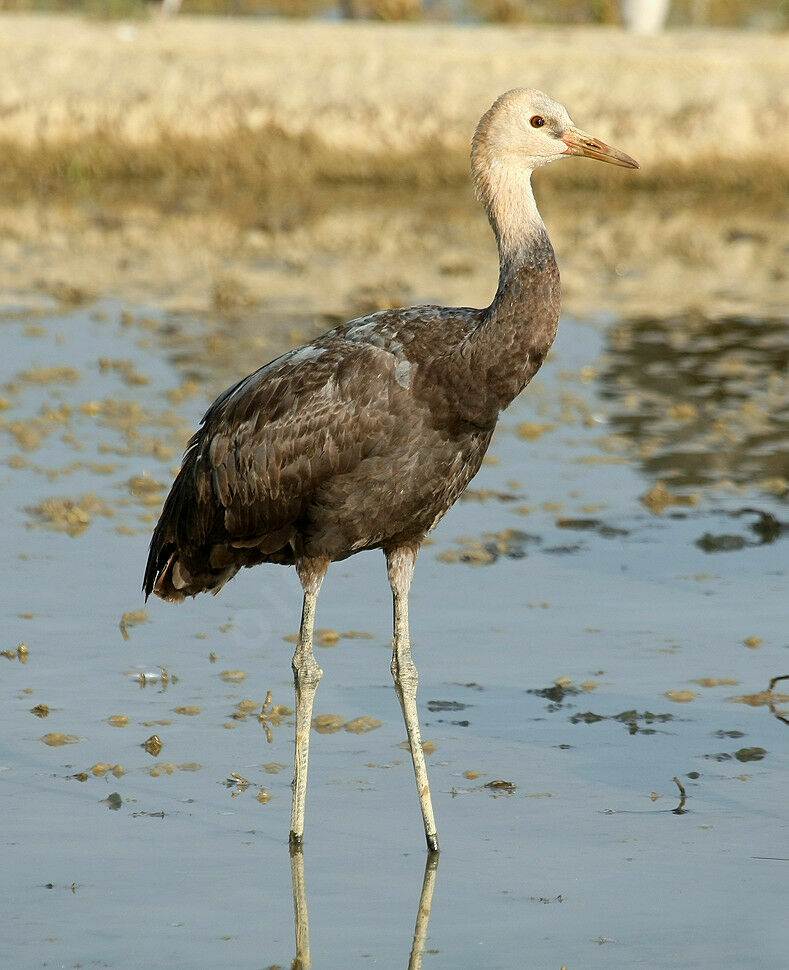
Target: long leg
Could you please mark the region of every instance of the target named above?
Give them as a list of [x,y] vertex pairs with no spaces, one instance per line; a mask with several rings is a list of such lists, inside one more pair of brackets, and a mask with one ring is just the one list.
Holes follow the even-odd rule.
[[302,846],[291,846],[290,851],[294,906],[296,945],[296,956],[291,966],[293,970],[310,970],[311,964],[309,923],[304,865],[303,852]]
[[417,552],[417,547],[399,547],[386,551],[388,575],[393,595],[394,621],[393,657],[391,667],[397,693],[403,712],[412,758],[428,848],[429,852],[437,852],[439,848],[427,773],[421,739],[416,702],[418,672],[411,655],[408,619],[408,595],[413,575]]
[[296,724],[292,814],[289,840],[291,845],[302,845],[303,837],[310,736],[314,697],[323,672],[316,660],[313,650],[313,634],[317,596],[328,566],[327,561],[303,560],[297,561],[297,569],[304,591],[303,607],[298,640],[292,663],[294,675],[296,702]]

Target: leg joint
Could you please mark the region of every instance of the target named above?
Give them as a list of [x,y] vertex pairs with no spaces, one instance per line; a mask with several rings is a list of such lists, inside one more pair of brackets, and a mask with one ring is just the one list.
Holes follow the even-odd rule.
[[323,675],[323,670],[318,664],[313,655],[303,658],[294,658],[292,665],[296,686],[300,688],[305,687],[317,687]]
[[396,650],[393,654],[391,665],[391,671],[396,684],[404,688],[415,692],[418,684],[418,671],[409,653],[404,657],[400,656]]

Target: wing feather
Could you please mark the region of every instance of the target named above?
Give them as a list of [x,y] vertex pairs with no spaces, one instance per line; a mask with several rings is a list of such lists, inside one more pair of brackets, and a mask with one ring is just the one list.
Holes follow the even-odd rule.
[[294,360],[288,354],[228,389],[208,410],[188,449],[165,509],[175,544],[182,549],[205,547],[213,569],[227,565],[228,554],[207,552],[213,546],[266,549],[289,542],[292,524],[303,516],[311,497],[328,479],[351,471],[380,444],[376,437],[389,430],[387,381],[381,379],[385,372],[394,373],[395,363],[388,353],[370,345],[326,340],[321,354]]
[[[413,400],[405,396],[419,360],[440,356],[439,340],[451,348],[477,323],[476,311],[461,309],[451,314],[438,308],[424,307],[376,314],[354,321],[270,363],[226,389],[208,409],[188,447],[152,539],[143,589],[173,599],[220,587],[240,568],[264,561],[293,562],[292,540],[309,522],[310,511],[321,510],[324,531],[330,529],[334,500],[346,504],[352,488],[373,488],[367,477],[391,479],[393,458],[405,450]],[[359,476],[358,466],[371,458],[371,476]],[[337,548],[342,556],[353,550]]]

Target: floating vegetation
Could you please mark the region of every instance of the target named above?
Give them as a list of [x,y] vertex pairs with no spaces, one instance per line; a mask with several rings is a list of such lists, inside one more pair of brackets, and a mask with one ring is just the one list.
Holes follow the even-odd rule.
[[344,725],[344,730],[349,733],[358,734],[368,733],[381,727],[383,722],[375,718],[368,716],[360,716],[348,722]]
[[134,611],[130,611],[123,614],[120,621],[119,626],[120,631],[124,640],[128,641],[130,637],[128,632],[129,628],[148,621],[148,612],[145,608]]
[[[327,628],[319,628],[314,631],[315,640],[318,646],[327,647],[335,646],[341,639],[356,640],[362,639],[369,640],[375,639],[375,635],[369,632],[353,630],[342,632]],[[298,643],[298,633],[293,633],[283,637],[283,641],[294,644]]]
[[779,681],[789,680],[789,674],[774,677],[770,680],[767,690],[752,694],[746,694],[729,698],[730,701],[741,703],[754,707],[766,706],[775,717],[785,723],[789,724],[789,711],[779,709],[778,705],[789,702],[789,695],[775,692],[775,686]]
[[696,493],[684,495],[669,491],[664,482],[659,480],[654,486],[641,496],[640,501],[652,512],[658,515],[662,514],[666,508],[673,506],[696,506],[700,500],[700,495]]
[[111,774],[116,778],[120,778],[127,773],[124,766],[120,764],[112,764],[100,762],[94,765],[89,769],[81,771],[68,777],[83,783],[87,782],[92,777],[106,777],[107,774]]
[[149,754],[155,757],[160,753],[163,747],[163,743],[158,735],[154,734],[140,744],[142,748]]
[[78,743],[81,739],[77,735],[55,732],[44,735],[40,740],[50,747],[57,747],[69,744]]
[[514,529],[509,529],[496,533],[485,533],[481,539],[461,538],[455,541],[461,548],[446,550],[438,555],[439,561],[447,563],[463,563],[473,566],[491,565],[500,558],[519,559],[526,557],[528,546],[541,544],[541,537]]
[[260,713],[258,715],[258,719],[264,729],[268,743],[273,743],[272,727],[279,727],[285,718],[293,715],[293,710],[285,705],[273,705],[273,698],[272,691],[268,691]]
[[151,381],[148,377],[138,373],[134,365],[131,361],[123,359],[118,360],[106,358],[99,358],[99,370],[101,374],[111,371],[119,374],[124,383],[130,386],[142,386],[146,385]]
[[[237,712],[238,717],[246,719],[246,717],[256,711],[258,707],[262,707],[259,702],[247,698],[242,700],[236,704]],[[267,694],[267,700],[269,699]]]
[[[176,683],[178,678],[170,673],[166,668],[162,667],[158,671],[146,670],[138,672],[130,672],[130,676],[133,676],[139,683],[141,687],[145,687],[151,684],[160,684],[163,689],[166,689],[171,682]],[[156,722],[160,724],[166,722]]]
[[162,504],[163,498],[163,493],[167,486],[163,483],[157,481],[147,476],[135,476],[127,481],[127,487],[131,495],[135,498],[144,506],[157,508]]
[[17,646],[16,650],[8,649],[0,651],[0,655],[6,659],[11,660],[16,660],[23,664],[27,663],[29,656],[29,649],[27,644],[23,642]]
[[36,523],[50,530],[64,532],[73,537],[83,534],[87,529],[95,516],[113,517],[116,511],[92,492],[75,499],[60,497],[48,499],[38,505],[26,509],[34,517],[32,524]]
[[727,513],[730,518],[740,519],[745,516],[753,517],[747,524],[749,535],[723,533],[723,534],[704,533],[694,544],[706,553],[738,551],[744,548],[771,544],[783,536],[789,529],[789,525],[769,512],[750,507],[746,507]]
[[674,690],[665,692],[666,697],[676,703],[687,703],[693,701],[697,696],[695,692],[691,690]]
[[74,384],[80,380],[82,375],[74,368],[64,365],[54,365],[24,370],[16,375],[16,380],[22,383],[34,385],[61,384]]
[[[421,745],[424,754],[429,755],[435,752],[438,748],[437,744],[429,740],[423,740]],[[410,742],[407,740],[398,744],[398,748],[411,752]]]
[[175,765],[171,763],[158,763],[148,768],[148,772],[151,777],[159,777],[163,775],[173,775],[177,769]]
[[553,430],[557,426],[553,423],[543,423],[528,421],[519,423],[515,429],[516,435],[526,441],[534,441],[538,440],[545,434]]
[[556,525],[560,528],[584,531],[592,531],[605,538],[609,538],[625,536],[630,534],[629,530],[622,528],[609,525],[598,518],[560,518],[556,520]]
[[332,734],[341,730],[345,726],[346,720],[337,714],[322,714],[313,718],[312,723],[313,730],[320,734]]
[[498,491],[493,489],[476,489],[468,488],[461,494],[461,500],[467,502],[473,501],[482,503],[491,500],[508,503],[522,499],[522,496],[509,492]]
[[513,782],[501,779],[497,779],[487,783],[482,786],[482,790],[488,791],[495,798],[504,796],[511,797],[518,788]]
[[779,476],[774,477],[761,480],[758,485],[761,490],[775,495],[781,497],[785,496],[789,491],[789,482],[785,477]]
[[224,784],[226,788],[230,789],[231,797],[237,797],[251,788],[257,788],[258,792],[255,799],[262,804],[266,804],[271,800],[272,796],[266,789],[261,786],[254,785],[248,779],[236,772],[231,772],[229,777],[225,780]]
[[722,752],[714,754],[708,754],[703,757],[719,762],[732,760],[736,760],[743,763],[755,761],[761,761],[767,753],[766,749],[759,747],[746,747],[732,753]]
[[230,777],[225,782],[225,786],[229,788],[235,787],[240,791],[244,791],[249,788],[250,782],[243,776],[235,772],[231,772]]
[[224,670],[219,675],[220,679],[228,683],[241,683],[247,678],[247,672],[242,670]]
[[264,771],[269,774],[277,774],[291,766],[282,763],[273,762],[262,765]]
[[570,719],[570,723],[577,724],[581,723],[589,725],[608,720],[619,722],[627,728],[629,734],[633,735],[637,734],[650,735],[658,733],[651,725],[657,723],[665,723],[675,720],[675,716],[669,713],[657,714],[647,711],[640,713],[635,710],[628,710],[616,715],[599,715],[589,711],[572,715]]
[[546,699],[550,702],[548,710],[552,712],[560,709],[566,700],[581,693],[594,691],[599,685],[598,681],[590,679],[585,681],[579,685],[574,684],[568,676],[561,676],[554,681],[553,685],[545,688],[529,689],[527,693]]

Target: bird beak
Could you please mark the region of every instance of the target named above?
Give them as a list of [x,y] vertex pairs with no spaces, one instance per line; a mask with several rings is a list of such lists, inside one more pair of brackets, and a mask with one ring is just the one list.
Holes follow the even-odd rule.
[[638,169],[639,165],[633,158],[576,128],[572,127],[565,130],[561,140],[568,146],[562,154],[569,155],[585,156],[614,164],[619,166]]

